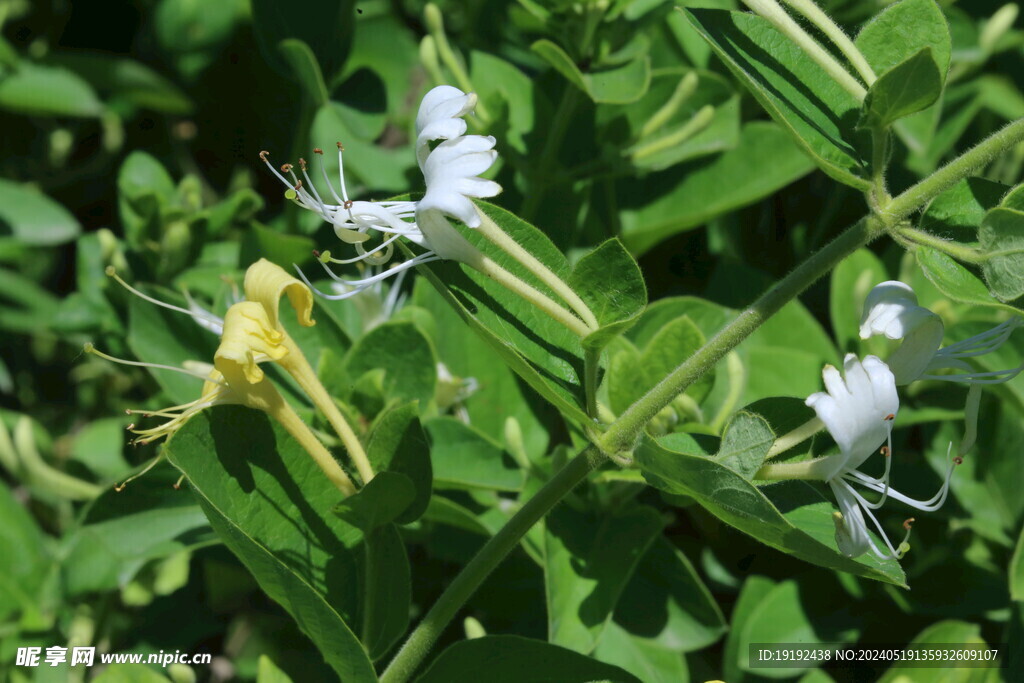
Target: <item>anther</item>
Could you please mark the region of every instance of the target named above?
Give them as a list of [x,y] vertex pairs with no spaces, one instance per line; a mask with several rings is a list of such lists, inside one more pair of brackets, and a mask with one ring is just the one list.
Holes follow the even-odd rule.
[[300,157],[298,160],[301,170],[305,171],[307,168],[307,163],[304,158]]
[[293,167],[294,166],[290,163],[286,163],[281,166],[281,171],[285,173],[287,173],[291,171]]
[[302,181],[298,180],[296,185],[294,186],[294,190],[297,192],[301,190],[302,186]]
[[259,156],[262,161],[267,162],[267,156],[270,153],[264,150],[259,152]]
[[116,276],[116,269],[113,265],[108,265],[104,270],[106,276],[111,277]]
[[912,524],[915,522],[915,518],[911,517],[912,518],[909,518],[903,522],[903,528],[908,531],[910,531],[912,527]]
[[316,154],[322,155],[323,154],[323,150],[322,149],[317,147],[313,149],[313,153]]
[[886,421],[890,421],[894,420],[896,416],[892,413],[890,413],[883,419]]
[[953,460],[954,464],[958,466],[962,464],[963,463],[963,459],[962,457],[958,455],[953,458]]
[[336,143],[338,150],[343,152],[344,151],[344,147],[343,145],[340,141]]
[[134,422],[127,425],[126,430],[129,431],[133,430],[135,428],[135,424]]
[[880,450],[880,453],[885,457],[889,457],[891,453],[889,447],[887,446],[882,446]]
[[118,485],[114,486],[114,490],[119,493],[123,491],[126,487],[126,483],[123,483]]
[[353,206],[354,202],[351,200],[345,200],[343,203],[343,208],[345,209],[349,209]]

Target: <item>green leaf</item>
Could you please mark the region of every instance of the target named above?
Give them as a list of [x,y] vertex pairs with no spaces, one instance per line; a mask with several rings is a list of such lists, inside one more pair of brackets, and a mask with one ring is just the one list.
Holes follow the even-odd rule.
[[288,38],[279,43],[278,48],[291,68],[296,78],[313,104],[319,107],[329,102],[329,93],[315,56],[309,46],[301,40],[294,38]]
[[680,652],[670,647],[666,647],[648,639],[636,636],[613,622],[607,625],[593,655],[602,661],[618,666],[636,676],[646,683],[685,683],[690,680],[685,658]]
[[[218,340],[216,335],[200,327],[188,316],[156,306],[137,297],[131,296],[128,309],[129,321],[127,344],[139,361],[181,367],[185,361],[210,362],[216,350]],[[175,404],[181,404],[196,400],[201,394],[202,381],[195,377],[164,369],[150,369],[150,373]],[[161,300],[177,303],[175,296],[168,296],[161,292],[158,296]]]
[[979,230],[978,237],[986,259],[981,267],[990,291],[1002,301],[1012,301],[1024,295],[1024,212],[1006,208],[997,208],[988,212]]
[[966,241],[973,241],[975,233],[980,226],[987,212],[998,205],[1007,191],[1007,186],[983,178],[971,177],[962,180],[952,187],[932,200],[921,216],[919,228],[938,234],[947,234],[951,231],[962,230]]
[[546,523],[544,563],[548,613],[549,642],[586,654],[592,652],[600,640],[601,634],[635,568],[664,525],[662,518],[652,507],[638,507],[615,516],[605,515],[597,518],[577,512],[566,506],[560,506],[550,514]]
[[[583,409],[582,374],[582,349],[576,336],[518,295],[472,269],[452,261],[440,261],[419,269],[466,323],[491,346],[512,370],[565,416],[579,422],[590,422]],[[563,280],[569,278],[570,270],[566,258],[541,231],[507,211],[478,200],[477,205],[506,233]],[[557,300],[557,296],[520,264],[474,230],[456,226],[463,236],[486,255],[521,279]]]
[[363,486],[357,493],[348,497],[332,509],[333,512],[348,523],[366,532],[370,532],[395,520],[411,505],[416,496],[416,488],[409,476],[396,472],[382,471],[377,473],[371,481]]
[[[1018,211],[1024,211],[1024,183],[1013,188],[1002,197],[1001,205],[1005,208],[1012,209]],[[994,183],[992,185],[998,185]],[[1000,185],[998,187],[1004,187]]]
[[137,664],[121,664],[115,663],[103,669],[102,673],[92,679],[97,683],[169,683],[171,680],[145,665]]
[[863,105],[861,127],[887,127],[897,120],[927,108],[937,101],[942,91],[942,77],[930,47],[925,47],[917,53],[880,75],[876,81],[870,86]]
[[889,279],[885,267],[875,254],[867,249],[859,249],[845,259],[832,271],[830,285],[830,317],[835,336],[842,351],[852,352],[859,348],[859,325],[863,312],[864,303],[868,294],[874,286]]
[[455,488],[518,491],[523,487],[524,475],[504,452],[500,446],[471,426],[453,418],[439,417],[427,421],[424,425],[432,443],[430,452],[433,469],[435,487],[445,489]]
[[[726,631],[724,617],[715,600],[685,555],[662,536],[655,540],[638,565],[614,611],[614,623],[630,634],[677,653],[700,650],[717,641]],[[609,636],[607,631],[601,642]],[[601,653],[600,643],[597,652]]]
[[433,399],[436,385],[436,359],[430,343],[418,326],[409,322],[390,322],[377,327],[360,338],[346,354],[344,368],[349,377],[357,378],[367,372],[377,369],[384,369],[384,389],[388,397],[406,400],[419,400],[424,406]]
[[633,102],[641,98],[648,89],[651,77],[650,60],[646,54],[641,54],[630,60],[614,66],[584,73],[561,47],[549,40],[541,39],[532,44],[530,49],[547,62],[573,85],[581,90],[597,103],[624,104]]
[[[981,636],[979,625],[955,620],[944,620],[930,625],[920,632],[910,643],[924,647],[931,645],[941,646],[953,643],[965,646],[980,645],[984,646],[986,642]],[[985,679],[984,670],[939,668],[915,668],[912,670],[914,683],[965,683],[976,680],[999,680],[1003,677],[999,675],[991,679]],[[894,665],[878,679],[878,683],[902,683],[908,676],[906,666]],[[1002,680],[1013,680],[1009,678]]]
[[[38,600],[36,594],[45,577],[46,557],[43,533],[25,507],[15,499],[6,483],[0,483],[0,517],[5,521],[0,530],[0,619],[7,621],[19,611],[35,611]],[[7,430],[1,424],[0,429]]]
[[853,130],[861,103],[839,85],[815,62],[807,58],[797,45],[781,34],[765,19],[753,14],[715,10],[685,10],[688,19],[718,55],[776,121],[790,133],[822,170],[836,180],[859,189],[867,189],[870,185],[866,178],[867,140]]
[[611,239],[603,243],[582,257],[577,263],[568,279],[567,283],[585,302],[597,318],[600,329],[585,338],[582,343],[590,348],[601,349],[612,339],[633,324],[647,304],[647,291],[642,274],[635,260],[618,239]]
[[102,95],[107,98],[112,109],[123,111],[126,107],[150,109],[154,111],[177,116],[185,116],[193,113],[195,106],[191,99],[172,82],[142,63],[124,56],[98,53],[69,52],[55,54],[52,58],[55,62],[70,69],[84,78]]
[[267,655],[261,654],[258,661],[258,670],[256,679],[257,683],[293,683],[292,679],[270,659]]
[[888,6],[865,25],[854,42],[877,74],[882,74],[925,48],[930,48],[943,81],[948,70],[952,47],[949,28],[941,9],[933,0],[903,0]]
[[354,0],[314,0],[304,3],[300,12],[275,0],[252,0],[252,16],[253,30],[262,53],[267,62],[278,71],[287,76],[293,75],[278,48],[282,41],[290,38],[299,39],[308,45],[327,81],[332,82],[343,66],[352,45],[356,15]]
[[376,681],[376,676],[362,645],[348,626],[359,612],[357,577],[361,532],[329,512],[341,495],[304,450],[284,429],[259,412],[235,406],[220,406],[192,418],[169,442],[164,450],[170,462],[183,471],[216,533],[247,567],[270,598],[280,603],[317,647],[343,681]]
[[[708,457],[669,450],[650,438],[644,438],[637,452],[637,461],[649,482],[655,487],[670,493],[690,496],[719,519],[773,548],[814,564],[901,586],[905,586],[905,578],[899,563],[894,560],[881,561],[869,554],[855,560],[840,553],[834,541],[833,506],[803,481],[777,484],[762,490],[754,486],[737,473]],[[781,511],[766,495],[770,492],[784,504]]]
[[[714,218],[762,199],[810,172],[815,166],[780,127],[769,122],[755,121],[743,126],[736,146],[711,159],[701,159],[638,179],[625,179],[616,184],[616,203],[620,210],[619,220],[622,240],[634,255],[642,254],[673,235],[701,226]],[[770,166],[772,173],[765,173],[763,169]]]
[[347,163],[345,169],[347,182],[351,183],[353,179],[360,181],[369,188],[385,192],[404,192],[409,190],[409,181],[405,172],[415,165],[415,157],[409,145],[386,148],[375,145],[372,138],[365,138],[357,134],[354,118],[348,114],[347,107],[341,103],[332,101],[324,104],[317,109],[309,135],[310,146],[322,148],[325,152],[321,159],[316,161],[317,166],[322,160],[329,178],[338,179],[339,168],[336,149],[336,142],[343,143],[347,158],[356,161]]
[[749,663],[749,650],[741,645],[741,636],[750,617],[776,584],[769,578],[755,574],[744,581],[732,611],[730,625],[725,645],[723,657],[724,662],[723,671],[725,680],[740,682],[743,678]]
[[1024,528],[1022,528],[1015,550],[1011,559],[1008,574],[1009,574],[1010,590],[1011,599],[1018,601],[1024,601]]
[[35,246],[50,246],[62,244],[76,238],[81,232],[81,226],[75,217],[62,206],[43,194],[11,181],[0,179],[0,239],[10,236],[23,244]]
[[[395,525],[387,525],[376,529],[366,536],[366,556],[364,576],[364,613],[361,639],[371,659],[376,660],[385,655],[405,633],[409,625],[411,594],[410,566],[401,535]],[[377,480],[379,473],[371,483]]]
[[415,489],[415,496],[410,505],[395,520],[402,524],[408,524],[419,518],[428,506],[432,489],[432,467],[427,439],[419,420],[417,403],[413,402],[394,405],[379,416],[373,425],[366,446],[367,455],[375,472],[395,472],[403,475],[411,481]]
[[127,240],[132,246],[140,247],[146,239],[159,239],[157,231],[160,226],[160,212],[173,202],[176,190],[173,180],[161,164],[153,156],[141,151],[134,151],[127,156],[120,169],[117,177],[119,211]]
[[170,467],[163,472],[153,472],[154,480],[143,479],[133,483],[120,493],[109,488],[96,500],[85,523],[64,539],[63,551],[67,560],[63,563],[65,590],[72,596],[113,590],[127,586],[147,563],[174,555],[186,550],[210,544],[214,540],[202,510],[195,502],[171,488]]
[[718,453],[713,457],[716,462],[740,475],[749,482],[761,467],[768,452],[777,437],[763,418],[757,415],[741,411],[732,418],[726,427]]
[[57,322],[53,319],[61,309],[61,303],[48,291],[32,280],[11,270],[0,269],[0,329],[16,332],[30,332],[48,329]]
[[481,638],[459,641],[442,652],[422,676],[416,679],[416,683],[449,683],[453,681],[474,680],[485,671],[488,683],[520,683],[537,680],[538,672],[543,672],[544,680],[566,683],[590,683],[598,681],[613,683],[640,683],[640,679],[615,666],[603,663],[557,645],[516,636],[486,636]]
[[951,257],[930,247],[917,246],[915,250],[915,256],[926,277],[944,295],[954,300],[963,303],[982,306],[1002,308],[1017,313],[1018,309],[998,301],[989,291],[983,282]]
[[[689,317],[684,315],[664,325],[655,337],[649,341],[641,354],[628,347],[619,351],[612,357],[608,371],[609,402],[612,412],[621,413],[703,345],[705,337]],[[689,387],[685,393],[699,403],[707,394],[714,382],[714,371],[709,371]]]
[[97,117],[102,113],[104,107],[88,83],[72,72],[62,68],[35,64],[27,61],[21,61],[15,71],[8,71],[0,77],[0,108],[21,114],[40,116]]

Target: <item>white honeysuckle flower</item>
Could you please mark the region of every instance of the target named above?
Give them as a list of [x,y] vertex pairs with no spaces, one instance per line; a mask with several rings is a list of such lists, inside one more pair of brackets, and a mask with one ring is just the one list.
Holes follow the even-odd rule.
[[[494,137],[465,134],[467,126],[462,117],[472,112],[477,102],[476,95],[450,86],[437,86],[424,96],[416,117],[416,160],[425,177],[426,193],[420,201],[355,201],[350,199],[344,178],[343,146],[338,142],[339,168],[339,189],[334,188],[322,161],[323,149],[315,149],[324,183],[335,203],[326,202],[308,174],[306,160],[298,160],[302,179],[296,175],[293,164],[284,164],[279,171],[271,165],[265,151],[259,156],[288,189],[286,196],[331,224],[340,240],[354,246],[356,256],[346,259],[334,259],[328,251],[318,255],[326,271],[343,288],[330,295],[316,292],[325,298],[335,300],[350,298],[382,281],[419,265],[442,259],[472,261],[478,253],[448,222],[447,217],[454,217],[472,228],[480,226],[481,218],[471,199],[493,197],[502,191],[498,183],[478,177],[492,166],[497,157]],[[398,238],[403,238],[427,250],[410,259],[362,278],[343,278],[334,274],[326,264],[364,263],[380,267],[390,261]],[[373,231],[380,234],[380,243],[368,249],[365,242],[373,239]],[[431,142],[442,141],[431,150]]]
[[[841,552],[853,558],[870,551],[881,559],[899,559],[907,550],[911,519],[904,523],[908,536],[895,548],[873,513],[891,497],[921,511],[935,511],[945,502],[954,465],[961,463],[959,456],[952,460],[940,491],[928,501],[914,500],[889,486],[892,456],[891,430],[899,409],[895,377],[887,365],[875,356],[867,356],[862,363],[853,353],[844,358],[844,376],[834,367],[828,364],[822,372],[826,391],[812,394],[806,401],[826,427],[840,449],[840,454],[814,461],[814,477],[824,480],[832,489],[840,509],[835,515],[836,541]],[[870,477],[857,469],[875,452],[881,452],[885,459],[885,469],[881,478]],[[881,495],[877,501],[871,503],[853,487],[854,483]],[[871,521],[885,545],[885,550],[880,549],[869,533],[865,516]]]
[[[911,287],[899,281],[887,281],[875,286],[867,296],[859,337],[866,339],[876,335],[883,335],[890,339],[902,340],[902,344],[887,360],[899,386],[919,380],[946,381],[971,385],[967,399],[965,436],[958,451],[962,455],[972,447],[976,437],[977,419],[981,385],[1002,383],[1014,378],[1024,369],[1024,364],[1013,368],[986,372],[977,371],[965,360],[992,352],[1002,346],[1022,323],[1021,318],[1015,317],[971,338],[943,347],[944,326],[940,317],[928,309],[918,305],[916,295]],[[951,374],[941,371],[956,370]]]

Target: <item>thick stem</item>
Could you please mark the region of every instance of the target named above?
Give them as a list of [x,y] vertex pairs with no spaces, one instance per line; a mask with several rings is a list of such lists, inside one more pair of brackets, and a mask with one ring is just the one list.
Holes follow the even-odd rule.
[[557,473],[488,541],[450,584],[409,637],[380,678],[381,683],[403,683],[409,680],[452,618],[494,569],[520,541],[524,535],[566,495],[582,481],[592,469],[592,449],[588,448],[571,460]]
[[800,47],[806,55],[814,61],[839,85],[861,103],[866,95],[866,90],[838,61],[801,27],[797,24],[775,0],[743,0],[745,5],[771,23],[777,29]]
[[782,307],[827,273],[848,255],[866,244],[878,234],[881,228],[871,219],[863,219],[848,229],[781,280],[646,394],[629,407],[606,431],[598,445],[604,453],[618,453],[631,451],[647,423],[661,410]]
[[483,212],[479,212],[482,224],[476,229],[490,241],[518,261],[567,303],[593,331],[599,328],[599,323],[589,307],[567,284],[531,253],[524,248],[513,238],[506,233]]
[[1024,140],[1024,118],[1009,124],[942,168],[893,199],[885,208],[881,216],[888,226],[894,225],[926,204],[931,200],[994,159],[999,155]]
[[290,335],[285,334],[283,344],[289,352],[279,363],[298,383],[314,403],[325,415],[346,449],[364,484],[369,482],[374,477],[374,472],[361,442],[333,399],[316,376],[315,372],[297,344],[291,339]]
[[887,129],[875,126],[872,130],[872,139],[873,157],[872,162],[873,188],[873,196],[871,200],[871,204],[877,212],[881,213],[891,200],[887,187],[885,174],[888,163],[890,133]]
[[812,23],[827,37],[831,40],[856,70],[861,77],[870,87],[876,79],[875,73],[861,52],[843,30],[820,8],[811,0],[782,0],[788,5],[797,11]]
[[833,476],[837,470],[837,460],[846,457],[842,455],[834,455],[800,462],[771,464],[764,465],[754,476],[755,479],[764,480],[791,480],[826,481]]

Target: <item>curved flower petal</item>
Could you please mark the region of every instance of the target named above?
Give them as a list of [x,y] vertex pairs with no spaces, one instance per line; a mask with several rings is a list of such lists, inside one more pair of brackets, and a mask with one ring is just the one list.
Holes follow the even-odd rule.
[[230,386],[235,386],[242,378],[251,385],[261,381],[265,375],[258,365],[262,359],[279,360],[289,353],[281,343],[284,335],[272,326],[266,308],[260,303],[253,301],[247,301],[232,305],[225,314],[222,340],[214,356],[214,366],[224,377]]
[[264,308],[271,328],[277,328],[279,324],[279,306],[282,295],[286,295],[295,311],[300,324],[307,327],[314,325],[311,315],[313,303],[312,293],[306,285],[279,266],[262,258],[247,269],[244,282],[245,298],[251,302],[256,302]]
[[429,141],[451,139],[464,135],[467,128],[466,122],[461,118],[475,108],[477,101],[475,93],[467,94],[457,88],[445,85],[434,87],[426,94],[420,104],[415,123],[417,139],[416,144],[417,161],[422,169],[430,153]]

